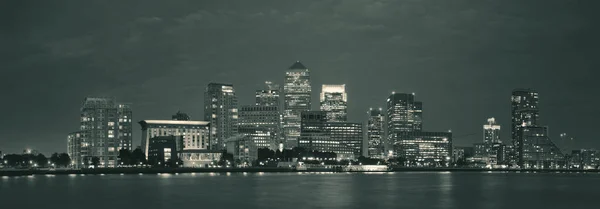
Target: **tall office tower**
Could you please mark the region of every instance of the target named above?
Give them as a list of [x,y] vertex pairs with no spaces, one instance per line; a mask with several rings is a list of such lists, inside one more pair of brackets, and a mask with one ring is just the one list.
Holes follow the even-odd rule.
[[280,92],[281,90],[279,85],[275,84],[270,81],[266,81],[265,84],[266,85],[266,89],[258,90],[256,92],[256,106],[272,106],[279,107],[280,103],[279,101],[280,97]]
[[518,140],[523,138],[518,134],[523,133],[519,130],[521,127],[532,126],[537,126],[538,124],[539,113],[538,104],[539,99],[537,92],[531,89],[517,89],[512,92],[511,102],[512,100],[512,106],[511,110],[512,114],[512,120],[511,128],[512,142],[514,147],[517,152],[516,154],[517,156],[521,155],[519,147],[522,147],[522,143]]
[[238,119],[238,103],[233,84],[209,83],[206,89],[204,99],[204,120],[210,122],[211,130],[211,135],[210,139],[211,149],[216,150],[222,150],[226,149],[225,144],[225,139],[232,137],[237,135]]
[[500,138],[500,127],[501,126],[496,123],[495,118],[490,118],[487,120],[487,124],[483,125],[484,134],[483,139],[484,144],[488,144],[501,143]]
[[250,137],[254,142],[257,148],[268,148],[272,150],[276,150],[280,142],[280,114],[276,106],[242,106],[239,113],[239,127],[238,132]]
[[382,113],[382,108],[376,109],[370,108],[368,112],[367,111],[368,116],[367,127],[368,152],[368,156],[372,158],[384,158],[385,154],[385,131],[384,129],[385,117]]
[[97,157],[100,161],[99,167],[115,167],[117,164],[117,157],[120,149],[127,149],[131,150],[132,144],[132,124],[131,122],[132,112],[129,104],[117,104],[114,98],[88,97],[84,101],[81,110],[80,127],[80,131],[69,134],[67,146],[69,154],[74,160],[74,167],[79,168],[91,164],[92,158]]
[[347,94],[345,90],[345,83],[340,85],[322,85],[322,90],[320,94],[320,110],[327,112],[327,120],[333,122],[343,122],[347,120]]
[[172,120],[187,121],[191,120],[191,117],[187,114],[179,111],[174,115],[172,116]]
[[285,139],[285,147],[291,148],[298,146],[298,139],[300,135],[301,121],[301,112],[311,110],[311,94],[310,71],[301,63],[297,60],[286,72],[284,86],[283,132]]
[[387,109],[386,120],[388,143],[389,145],[393,145],[398,141],[399,133],[403,132],[422,131],[422,103],[414,100],[414,94],[397,93],[393,92],[387,99]]
[[301,135],[299,139],[299,147],[302,147],[308,150],[314,150],[324,152],[332,152],[336,153],[338,159],[355,159],[362,155],[363,140],[362,123],[340,122],[333,122],[327,121],[327,114],[323,111],[305,111],[301,113]]
[[447,166],[452,154],[452,134],[449,132],[423,132],[422,117],[423,112],[422,107],[422,102],[415,101],[414,94],[396,93],[392,93],[387,100],[387,112],[386,117],[387,135],[388,143],[393,150],[393,154],[406,160],[406,165],[423,166]]

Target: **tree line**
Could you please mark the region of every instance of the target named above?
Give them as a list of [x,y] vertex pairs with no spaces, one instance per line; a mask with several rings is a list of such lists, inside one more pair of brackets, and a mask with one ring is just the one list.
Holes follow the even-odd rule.
[[48,158],[42,154],[32,155],[34,154],[8,154],[3,157],[2,162],[6,167],[24,168],[39,167],[37,168],[54,167],[69,167],[71,163],[71,159],[67,153],[54,153]]

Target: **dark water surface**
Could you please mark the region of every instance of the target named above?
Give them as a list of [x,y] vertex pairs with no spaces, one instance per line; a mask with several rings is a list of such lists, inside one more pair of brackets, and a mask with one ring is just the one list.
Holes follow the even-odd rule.
[[366,208],[370,209],[385,208],[439,208],[460,209],[471,208],[475,209],[498,208],[528,209],[537,208],[545,209],[562,208],[600,208],[600,174],[485,173],[432,172],[416,173],[403,172],[401,173],[264,173],[198,174],[160,175],[111,175],[3,177],[0,181],[0,208],[23,208],[27,209],[58,208],[109,209],[118,208],[141,209],[164,208],[228,208],[244,209],[283,208],[287,209],[308,208]]

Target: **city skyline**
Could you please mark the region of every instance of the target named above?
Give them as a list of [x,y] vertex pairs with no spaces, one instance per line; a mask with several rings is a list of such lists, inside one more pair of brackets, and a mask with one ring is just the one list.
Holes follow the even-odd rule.
[[[28,147],[45,153],[65,151],[66,134],[78,126],[80,100],[87,96],[114,96],[120,101],[132,103],[134,121],[150,118],[166,119],[179,110],[188,113],[195,120],[201,119],[202,91],[209,82],[226,82],[235,84],[240,106],[253,104],[255,90],[261,88],[267,80],[283,85],[283,70],[295,60],[300,60],[311,69],[313,110],[317,108],[319,85],[331,83],[345,84],[352,103],[348,108],[348,121],[363,121],[365,108],[385,106],[385,99],[392,91],[408,93],[415,92],[421,101],[426,101],[424,119],[428,130],[453,129],[455,145],[468,145],[481,140],[481,121],[494,116],[502,128],[500,141],[510,142],[510,92],[516,88],[532,88],[540,92],[541,124],[549,126],[551,140],[557,139],[562,132],[576,138],[572,148],[600,147],[591,128],[597,114],[598,99],[589,96],[598,86],[592,72],[599,62],[592,58],[597,28],[591,28],[590,8],[566,2],[555,2],[542,11],[534,4],[499,3],[500,7],[487,4],[461,4],[461,9],[443,1],[437,6],[449,8],[443,11],[432,9],[426,17],[420,8],[435,8],[428,2],[410,2],[402,6],[395,2],[352,4],[345,2],[329,2],[275,3],[269,6],[240,2],[240,6],[230,7],[217,4],[173,4],[168,11],[157,12],[146,7],[140,8],[140,13],[128,13],[110,18],[102,5],[85,12],[100,18],[81,18],[78,10],[67,10],[50,2],[44,2],[38,7],[49,6],[58,10],[50,13],[29,7],[20,15],[7,12],[17,24],[6,24],[9,38],[2,36],[3,68],[7,74],[2,77],[2,95],[8,95],[2,107],[5,118],[0,123],[0,150],[4,153],[18,152]],[[139,144],[140,126],[133,124],[133,145]],[[332,7],[342,19],[335,19],[330,13],[317,8]],[[367,16],[364,22],[350,19],[357,15]],[[66,23],[58,20],[65,18],[82,20]],[[72,8],[87,6],[73,1]],[[35,115],[35,120],[30,120],[25,114]],[[214,33],[200,36],[207,29]],[[44,101],[44,107],[38,107],[39,101]],[[223,23],[232,27],[222,29]]]

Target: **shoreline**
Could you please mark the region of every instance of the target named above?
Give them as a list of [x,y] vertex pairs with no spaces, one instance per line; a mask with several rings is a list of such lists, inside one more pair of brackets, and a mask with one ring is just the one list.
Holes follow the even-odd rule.
[[318,172],[353,173],[371,173],[376,172],[380,173],[399,172],[477,172],[526,173],[600,173],[599,169],[589,170],[579,170],[557,169],[540,170],[532,169],[496,169],[474,168],[409,168],[397,167],[387,171],[343,171],[332,169],[316,169],[298,170],[286,168],[106,168],[92,169],[70,170],[0,170],[0,176],[20,176],[43,175],[65,175],[76,174],[91,175],[114,174],[155,174],[198,173],[267,173]]

